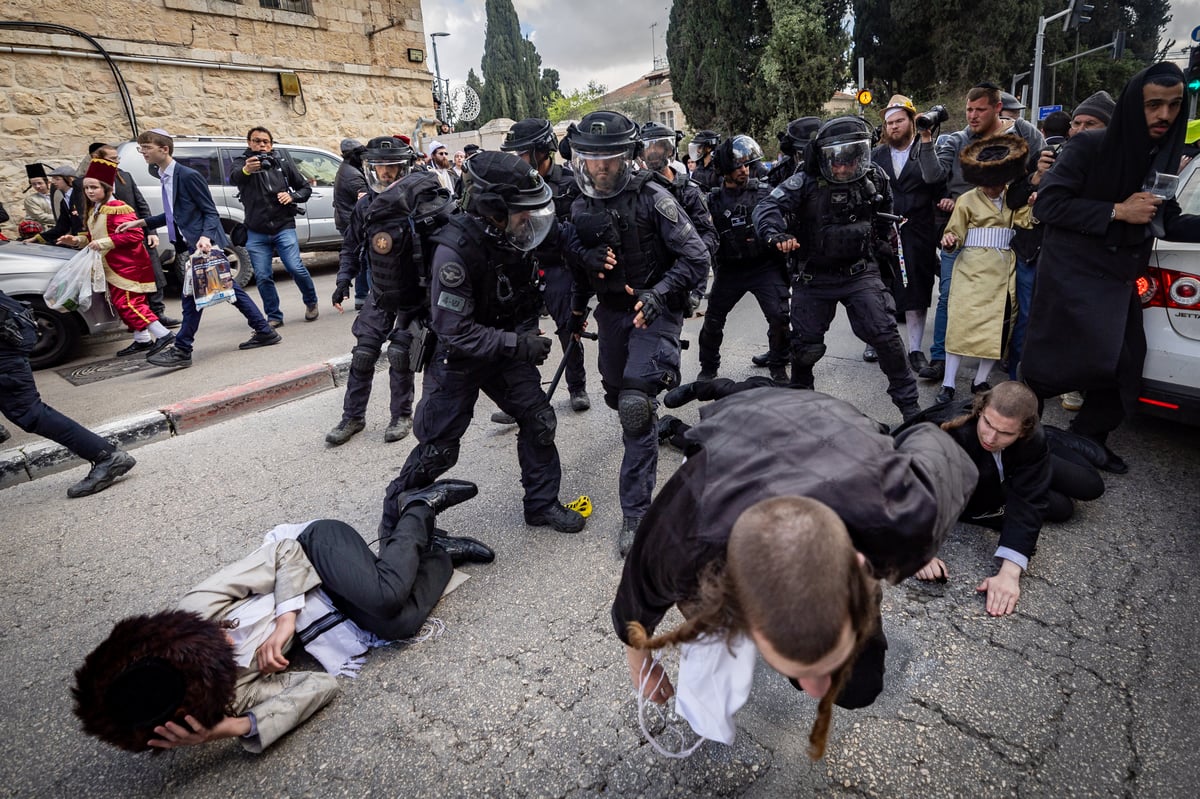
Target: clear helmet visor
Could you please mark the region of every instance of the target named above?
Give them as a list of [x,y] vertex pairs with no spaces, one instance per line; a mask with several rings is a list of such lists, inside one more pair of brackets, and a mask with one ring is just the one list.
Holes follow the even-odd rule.
[[751,137],[744,135],[738,135],[732,140],[731,147],[736,166],[744,166],[763,160],[763,152],[758,143]]
[[368,184],[372,191],[376,193],[381,193],[394,183],[409,174],[411,170],[411,163],[410,159],[378,160],[364,160],[362,170]]
[[643,139],[643,159],[648,169],[659,172],[673,160],[676,148],[674,136],[648,139]]
[[572,153],[572,165],[575,179],[581,191],[589,197],[603,199],[615,196],[625,189],[632,175],[632,167],[633,145],[617,151],[591,152],[574,149]]
[[700,158],[700,146],[694,142],[688,144],[687,150],[690,161],[697,162]]
[[533,250],[546,238],[555,222],[554,205],[550,203],[540,208],[534,209],[510,210],[503,235],[511,245],[519,250],[527,252]]
[[866,173],[871,158],[869,140],[863,139],[820,146],[819,166],[823,175],[830,182],[843,183],[851,182],[862,178]]

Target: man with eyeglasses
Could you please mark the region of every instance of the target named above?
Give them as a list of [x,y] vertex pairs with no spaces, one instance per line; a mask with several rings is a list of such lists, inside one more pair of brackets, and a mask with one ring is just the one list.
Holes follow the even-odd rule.
[[272,328],[277,328],[285,324],[273,273],[273,256],[277,254],[299,289],[306,308],[304,319],[308,323],[319,317],[318,299],[311,276],[301,260],[295,218],[304,212],[299,206],[311,197],[312,188],[288,158],[273,154],[273,136],[266,128],[257,125],[247,133],[248,148],[234,162],[229,182],[239,190],[238,198],[245,209],[245,223],[248,233],[246,245],[255,274],[255,280],[265,313]]

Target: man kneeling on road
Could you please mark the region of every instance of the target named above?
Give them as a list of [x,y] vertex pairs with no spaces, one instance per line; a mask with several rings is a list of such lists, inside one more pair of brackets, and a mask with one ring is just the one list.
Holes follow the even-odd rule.
[[[817,392],[759,386],[728,397],[701,411],[701,422],[683,434],[689,457],[655,498],[635,537],[611,611],[615,631],[624,643],[634,689],[648,700],[662,704],[677,692],[651,652],[672,644],[684,644],[676,707],[699,736],[732,744],[735,731],[733,716],[749,695],[757,651],[770,666],[820,702],[810,738],[812,759],[821,758],[834,704],[853,709],[870,705],[882,690],[887,641],[881,628],[879,578],[895,582],[913,574],[932,556],[966,504],[976,483],[977,468],[950,436],[931,424],[918,424],[896,437],[849,404]],[[721,379],[681,386],[665,396],[669,408],[698,396],[713,398],[747,387]],[[686,621],[678,629],[651,637],[667,611],[678,603]]]
[[[336,675],[354,676],[367,649],[415,635],[441,597],[457,564],[492,562],[495,553],[474,539],[450,537],[434,526],[438,512],[476,496],[477,486],[466,481],[444,480],[398,497],[399,521],[374,554],[353,527],[334,519],[281,525],[268,532],[264,546],[187,592],[175,610],[123,619],[76,671],[75,710],[86,732],[126,750],[168,749],[236,736],[246,750],[259,753],[326,705],[338,691]],[[290,665],[285,655],[297,639],[327,672],[282,673]]]

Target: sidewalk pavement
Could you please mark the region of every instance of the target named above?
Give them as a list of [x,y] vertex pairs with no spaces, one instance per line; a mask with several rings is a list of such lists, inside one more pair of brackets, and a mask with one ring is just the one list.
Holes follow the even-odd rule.
[[[156,410],[134,414],[96,427],[94,432],[117,446],[127,450],[167,438],[181,435],[209,425],[345,385],[351,356],[343,356],[266,376],[164,406]],[[40,438],[31,443],[0,451],[0,489],[19,483],[30,481],[80,465],[83,461],[64,447],[50,440]]]

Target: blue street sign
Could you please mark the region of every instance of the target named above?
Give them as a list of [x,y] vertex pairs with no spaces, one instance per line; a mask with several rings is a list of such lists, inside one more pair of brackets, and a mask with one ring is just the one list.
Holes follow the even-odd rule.
[[1052,113],[1064,110],[1063,107],[1060,103],[1059,105],[1041,106],[1038,109],[1038,120],[1043,121]]
[[1191,35],[1192,40],[1196,42],[1200,42],[1200,26],[1198,26],[1192,30]]

